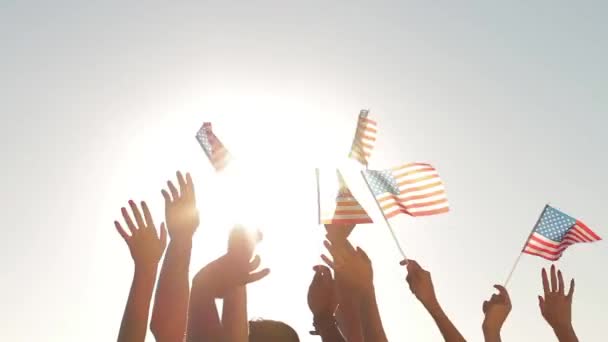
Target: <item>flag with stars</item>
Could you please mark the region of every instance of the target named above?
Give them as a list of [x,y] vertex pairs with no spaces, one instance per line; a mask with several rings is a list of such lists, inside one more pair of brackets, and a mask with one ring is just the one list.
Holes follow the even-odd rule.
[[357,127],[354,139],[350,150],[349,157],[358,161],[364,165],[368,165],[368,161],[375,144],[377,131],[377,123],[369,118],[369,110],[361,110],[359,115]]
[[547,205],[543,211],[539,220],[534,229],[523,250],[524,253],[538,256],[553,261],[559,260],[566,248],[572,244],[598,241],[602,239],[583,223],[552,207]]
[[[336,168],[337,181],[337,194],[333,192],[334,196],[331,203],[327,203],[319,204],[321,208],[320,215],[320,223],[325,224],[364,224],[373,222],[365,210],[360,204],[351,192],[346,183],[340,171]],[[335,180],[332,188],[335,190]]]
[[205,122],[196,134],[196,138],[215,169],[218,172],[223,170],[229,162],[231,157],[229,152],[212,131],[212,127],[210,122]]
[[444,186],[436,169],[428,163],[411,163],[390,169],[382,170],[366,170],[362,172],[374,196],[382,209],[384,216],[388,219],[402,213],[414,216],[428,216],[449,212],[449,206]]

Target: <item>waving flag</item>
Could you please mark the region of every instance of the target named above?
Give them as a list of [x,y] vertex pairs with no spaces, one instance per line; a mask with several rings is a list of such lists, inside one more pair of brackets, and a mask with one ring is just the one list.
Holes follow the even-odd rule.
[[428,164],[422,163],[413,163],[386,170],[366,170],[362,172],[385,217],[389,219],[401,213],[413,216],[428,216],[448,212],[449,207],[444,186],[435,168]]
[[212,130],[211,122],[205,122],[196,134],[196,138],[214,167],[218,172],[223,170],[229,162],[231,157],[229,152],[215,135]]
[[[327,203],[319,204],[321,208],[320,217],[320,223],[325,224],[357,224],[372,223],[372,220],[364,209],[353,195],[344,180],[342,175],[339,170],[336,170],[338,183],[337,195],[332,199],[332,203]],[[335,179],[333,190],[335,190]]]
[[525,246],[523,252],[529,254],[539,256],[546,259],[554,261],[559,259],[567,247],[576,243],[592,242],[601,240],[601,238],[583,223],[552,207],[547,205],[544,210]]
[[377,127],[377,123],[368,117],[369,111],[367,110],[361,110],[359,115],[357,127],[355,135],[349,155],[349,157],[358,161],[363,165],[367,165],[376,141]]

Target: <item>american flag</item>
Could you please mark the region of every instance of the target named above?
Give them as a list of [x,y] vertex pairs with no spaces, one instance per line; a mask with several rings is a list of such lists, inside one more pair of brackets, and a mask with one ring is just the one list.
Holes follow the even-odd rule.
[[376,141],[377,127],[377,123],[368,117],[369,110],[361,110],[359,115],[357,127],[355,135],[349,155],[349,157],[358,161],[363,165],[367,165]]
[[553,261],[558,260],[568,246],[577,243],[592,242],[601,240],[601,238],[583,223],[552,207],[547,205],[541,215],[529,239],[524,247],[523,252],[529,254],[538,256]]
[[339,189],[336,198],[336,203],[335,211],[330,215],[321,217],[321,223],[326,224],[357,224],[372,223],[372,220],[364,209],[353,195],[344,180],[342,175],[339,170],[336,170],[338,179]]
[[428,216],[448,212],[449,208],[447,197],[443,183],[434,167],[425,163],[411,163],[390,169],[382,170],[366,170],[362,171],[371,190],[387,219],[391,218],[401,213],[413,216]]
[[231,157],[229,152],[215,135],[212,130],[211,122],[205,122],[196,134],[196,138],[214,167],[218,172],[223,170],[229,162]]

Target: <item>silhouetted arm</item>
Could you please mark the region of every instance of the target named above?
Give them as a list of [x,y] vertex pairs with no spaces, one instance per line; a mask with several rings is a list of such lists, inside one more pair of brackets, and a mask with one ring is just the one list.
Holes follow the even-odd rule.
[[361,323],[363,328],[364,338],[366,342],[376,342],[388,341],[383,327],[377,304],[374,287],[372,286],[364,291],[361,297]]
[[323,342],[344,342],[346,341],[340,332],[338,328],[335,320],[333,315],[325,314],[327,315],[318,315],[314,316],[313,321],[316,330],[321,337]]
[[126,242],[128,246],[135,264],[134,274],[128,299],[123,316],[117,342],[144,342],[147,330],[147,325],[152,294],[156,278],[158,263],[166,246],[166,229],[162,223],[160,237],[158,236],[151,216],[146,204],[142,201],[142,208],[144,212],[145,222],[134,202],[130,201],[130,205],[137,224],[134,224],[126,209],[122,207],[122,213],[127,225],[130,234],[126,232],[118,221],[115,222],[116,229]]
[[412,292],[423,305],[434,320],[446,342],[461,342],[466,340],[463,337],[448,317],[440,305],[436,297],[430,273],[422,268],[415,260],[403,260],[400,265],[407,265],[408,274],[406,279]]
[[425,304],[425,307],[434,320],[444,338],[445,342],[457,342],[466,341],[445,313],[437,301],[436,303]]
[[198,227],[199,219],[195,201],[194,186],[189,174],[184,178],[181,173],[177,172],[180,192],[171,182],[167,182],[170,193],[166,190],[162,191],[165,202],[165,212],[168,229],[171,240],[161,269],[152,316],[151,329],[158,342],[170,342],[181,341],[186,334],[189,295],[189,268],[192,245],[192,237]]
[[230,342],[224,339],[222,326],[217,309],[215,301],[215,297],[210,288],[205,286],[204,280],[199,280],[195,278],[192,289],[192,294],[190,299],[187,342]]
[[227,292],[225,298],[224,296],[222,315],[222,323],[224,330],[224,336],[226,336],[228,341],[235,342],[248,342],[248,329],[247,298],[247,293],[246,286],[239,286]]

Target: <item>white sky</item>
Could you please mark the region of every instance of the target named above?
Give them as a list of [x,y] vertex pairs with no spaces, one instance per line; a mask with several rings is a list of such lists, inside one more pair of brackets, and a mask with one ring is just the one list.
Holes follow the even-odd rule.
[[[131,281],[132,261],[112,222],[128,199],[148,200],[159,223],[162,218],[161,186],[179,169],[193,172],[202,218],[193,253],[192,273],[223,251],[230,222],[243,221],[259,224],[267,234],[259,253],[273,273],[250,289],[250,316],[284,320],[296,328],[303,341],[319,340],[308,336],[312,318],[306,305],[306,290],[321,249],[322,230],[316,225],[314,166],[344,164],[359,109],[370,106],[379,123],[379,138],[371,167],[382,168],[417,160],[434,163],[445,182],[453,212],[441,217],[421,219],[398,217],[393,222],[407,254],[432,271],[436,291],[446,311],[470,341],[481,341],[481,304],[492,292],[492,284],[502,282],[546,201],[582,220],[604,238],[608,238],[608,219],[605,215],[607,160],[606,43],[605,2],[518,1],[507,4],[439,2],[417,5],[401,1],[349,2],[214,2],[160,2],[126,6],[125,1],[86,2],[0,2],[0,102],[2,109],[0,151],[3,162],[3,242],[0,263],[5,275],[0,283],[0,318],[3,341],[106,341],[115,339]],[[357,173],[345,173],[346,181],[379,224],[358,227],[353,236],[374,260],[378,296],[384,324],[391,341],[436,341],[439,331],[405,285],[397,251]],[[608,251],[605,243],[571,247],[559,264],[567,276],[577,278],[573,318],[581,341],[604,341]],[[504,341],[552,340],[552,334],[538,312],[536,295],[540,293],[540,267],[550,265],[539,258],[524,256],[509,286],[514,308],[503,330]],[[218,135],[251,172],[249,178],[214,174],[193,136],[204,120],[214,121]]]

